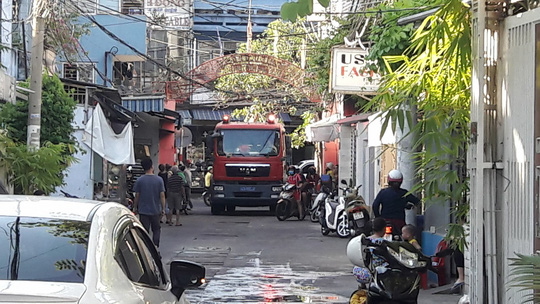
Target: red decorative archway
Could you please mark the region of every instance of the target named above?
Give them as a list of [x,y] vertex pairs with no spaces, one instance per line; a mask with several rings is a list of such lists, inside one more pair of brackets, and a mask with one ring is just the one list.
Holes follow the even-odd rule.
[[280,59],[270,55],[246,53],[228,55],[216,58],[205,62],[187,73],[185,79],[178,81],[165,82],[165,93],[168,101],[183,102],[197,89],[221,77],[232,74],[245,73],[251,73],[260,74],[272,77],[285,82],[298,89],[309,99],[314,102],[321,102],[320,96],[316,93],[316,89],[308,85],[305,81],[311,77],[305,70],[294,64],[286,60]]

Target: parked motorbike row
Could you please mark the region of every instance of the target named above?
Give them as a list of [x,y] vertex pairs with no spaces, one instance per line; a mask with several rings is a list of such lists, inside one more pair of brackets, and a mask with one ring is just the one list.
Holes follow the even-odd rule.
[[295,184],[286,184],[284,185],[276,206],[276,216],[280,222],[288,218],[295,217],[302,221],[306,215],[309,215],[311,222],[320,222],[321,228],[321,233],[326,236],[331,232],[335,232],[338,236],[343,238],[370,232],[370,228],[369,224],[370,216],[369,208],[366,204],[362,196],[358,194],[360,186],[356,188],[349,187],[346,181],[342,180],[340,189],[345,195],[339,196],[336,190],[332,191],[327,187],[323,186],[320,192],[309,204],[304,204],[304,213],[300,215],[298,209],[298,204],[294,196],[296,189]]

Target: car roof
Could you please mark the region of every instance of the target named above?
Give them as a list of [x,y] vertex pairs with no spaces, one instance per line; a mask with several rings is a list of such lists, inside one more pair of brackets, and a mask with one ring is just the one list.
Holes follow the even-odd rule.
[[81,221],[89,221],[93,214],[95,209],[100,205],[107,202],[94,201],[76,198],[53,197],[39,196],[0,195],[0,215],[7,216],[37,217]]

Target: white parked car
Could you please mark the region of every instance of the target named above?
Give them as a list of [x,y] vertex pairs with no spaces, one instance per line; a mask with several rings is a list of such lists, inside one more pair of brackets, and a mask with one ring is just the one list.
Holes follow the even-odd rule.
[[0,195],[0,303],[189,303],[183,294],[185,288],[199,286],[204,282],[205,269],[201,265],[183,261],[172,261],[170,267],[170,278],[164,268],[159,254],[147,233],[131,211],[118,203],[93,201],[77,199],[37,196],[18,196]]
[[312,159],[308,160],[303,160],[299,162],[296,166],[299,168],[301,173],[303,174],[307,174],[309,168],[315,166],[315,161]]

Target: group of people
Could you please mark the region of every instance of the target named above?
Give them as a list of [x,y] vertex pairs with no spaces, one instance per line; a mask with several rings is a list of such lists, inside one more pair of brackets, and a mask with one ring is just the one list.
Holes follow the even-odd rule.
[[287,183],[296,185],[296,189],[294,197],[298,205],[299,218],[303,218],[305,207],[309,206],[311,193],[320,191],[321,187],[327,187],[331,190],[334,186],[334,183],[336,179],[335,171],[333,163],[329,162],[325,170],[325,174],[321,176],[318,175],[314,167],[309,167],[305,176],[302,173],[298,167],[293,165],[289,166],[287,173],[288,176]]
[[139,215],[139,218],[142,224],[147,231],[152,231],[153,243],[159,248],[162,218],[165,216],[166,224],[173,226],[173,215],[176,215],[175,222],[175,226],[183,226],[180,222],[180,213],[189,210],[193,207],[191,200],[191,171],[182,164],[173,166],[161,164],[159,166],[159,173],[155,176],[153,163],[150,158],[145,158],[140,162],[145,174],[137,179],[134,186],[135,197],[133,205],[133,212]]
[[[406,189],[401,188],[403,180],[403,176],[401,172],[397,170],[391,170],[388,174],[388,187],[379,192],[374,201],[372,207],[375,218],[373,222],[373,234],[369,237],[373,240],[379,240],[384,237],[386,225],[390,222],[396,230],[401,231],[402,239],[412,244],[417,250],[421,251],[421,247],[415,238],[416,232],[416,228],[412,225],[405,224],[405,210],[413,207],[419,204],[420,200]],[[458,249],[454,249],[453,255],[457,270],[458,277],[452,288],[452,292],[459,292],[463,286],[464,282],[464,262],[463,253]],[[352,270],[361,284],[369,281],[369,273],[365,268],[356,267]],[[376,265],[382,261],[373,260]]]

